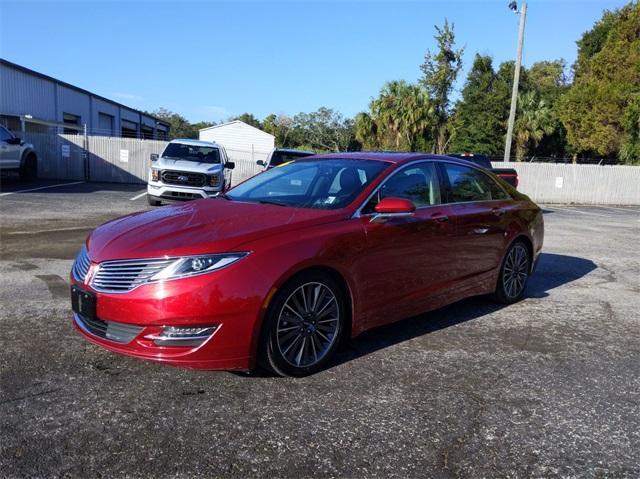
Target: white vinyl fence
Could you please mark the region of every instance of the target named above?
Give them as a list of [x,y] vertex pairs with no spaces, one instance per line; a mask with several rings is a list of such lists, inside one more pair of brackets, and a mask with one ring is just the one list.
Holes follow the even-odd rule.
[[[168,142],[163,141],[75,134],[47,134],[27,133],[25,140],[33,143],[38,155],[38,175],[43,178],[82,180],[101,182],[134,183],[146,183],[151,153],[161,153]],[[518,189],[539,203],[566,203],[604,205],[640,205],[640,166],[609,166],[543,163],[493,162],[495,168],[509,167],[517,170],[520,182]],[[230,161],[235,162],[235,169],[230,172],[233,186],[262,171],[255,161],[267,159],[269,151],[227,150]]]
[[[74,134],[27,133],[25,140],[34,144],[38,157],[38,174],[40,178],[84,180],[98,182],[133,183],[147,183],[151,153],[160,154],[167,145],[166,141]],[[235,169],[229,172],[234,185],[262,171],[262,167],[257,165],[255,161],[267,159],[269,152],[253,150],[227,150],[229,160],[235,162]]]
[[535,201],[541,203],[577,204],[594,205],[640,205],[640,166],[606,166],[575,164],[500,162],[493,162],[494,168],[513,168],[518,172],[519,178],[518,190],[529,196]]

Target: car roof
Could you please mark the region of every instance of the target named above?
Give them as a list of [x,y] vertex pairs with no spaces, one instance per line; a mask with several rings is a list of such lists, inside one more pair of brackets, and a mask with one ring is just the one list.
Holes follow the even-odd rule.
[[377,151],[373,152],[357,152],[331,153],[316,155],[307,159],[338,158],[382,161],[390,163],[403,163],[416,160],[427,159],[432,159],[449,160],[453,162],[468,165],[469,161],[443,155],[439,155],[426,153],[408,152],[386,152]]
[[207,146],[211,147],[212,146],[218,147],[221,146],[214,142],[191,139],[175,139],[170,141],[170,143],[174,143],[181,144],[196,146]]

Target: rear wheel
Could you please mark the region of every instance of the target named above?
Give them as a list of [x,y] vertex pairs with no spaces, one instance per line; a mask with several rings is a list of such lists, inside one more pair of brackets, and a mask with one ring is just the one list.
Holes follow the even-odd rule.
[[531,268],[531,258],[526,244],[522,240],[517,240],[509,248],[503,260],[494,296],[497,301],[506,304],[514,303],[522,299]]
[[20,168],[20,179],[24,181],[31,181],[37,179],[37,158],[34,153],[29,153],[24,160],[23,164]]
[[154,206],[161,206],[162,202],[161,201],[156,199],[152,196],[148,194],[147,195],[147,200],[149,205]]
[[320,272],[311,272],[301,274],[285,285],[276,296],[267,316],[263,332],[260,356],[261,365],[281,376],[305,376],[321,370],[331,359],[339,345],[345,329],[346,312],[344,294],[339,286],[330,275]]

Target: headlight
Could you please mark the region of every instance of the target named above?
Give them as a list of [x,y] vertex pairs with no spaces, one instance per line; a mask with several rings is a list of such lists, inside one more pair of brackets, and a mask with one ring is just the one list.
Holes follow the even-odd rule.
[[217,187],[220,183],[220,179],[219,175],[215,174],[210,176],[210,186],[213,187]]
[[159,181],[160,170],[155,169],[151,169],[152,182],[153,181]]
[[162,270],[150,278],[150,281],[164,280],[181,278],[203,274],[215,271],[223,268],[232,264],[248,255],[245,251],[241,253],[229,253],[193,256],[178,258]]

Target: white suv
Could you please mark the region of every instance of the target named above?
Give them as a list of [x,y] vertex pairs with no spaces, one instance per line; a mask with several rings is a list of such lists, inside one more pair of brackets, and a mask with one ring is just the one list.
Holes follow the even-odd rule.
[[4,127],[0,125],[0,171],[4,172],[13,171],[17,171],[22,180],[35,180],[37,177],[37,156],[33,145],[23,141]]
[[212,142],[184,139],[177,139],[170,142],[161,155],[151,155],[152,164],[150,170],[147,191],[148,203],[153,206],[160,206],[163,200],[187,200],[205,198],[214,196],[228,188],[230,181],[225,172],[234,168],[235,163],[228,161],[225,149],[220,145]]

